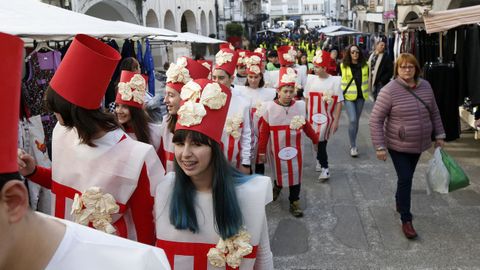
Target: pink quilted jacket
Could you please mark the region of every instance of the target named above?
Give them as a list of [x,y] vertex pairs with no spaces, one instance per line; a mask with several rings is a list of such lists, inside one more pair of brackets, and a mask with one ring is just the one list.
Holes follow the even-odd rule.
[[431,139],[432,129],[434,130],[435,138],[440,139],[446,138],[440,115],[431,86],[427,81],[420,79],[416,87],[409,90],[415,92],[428,106],[432,114],[431,115],[424,105],[415,97],[411,94],[407,92],[408,86],[403,80],[397,78],[389,83],[381,89],[372,111],[369,123],[372,141],[375,148],[383,147],[406,153],[420,153],[430,148],[432,145]]

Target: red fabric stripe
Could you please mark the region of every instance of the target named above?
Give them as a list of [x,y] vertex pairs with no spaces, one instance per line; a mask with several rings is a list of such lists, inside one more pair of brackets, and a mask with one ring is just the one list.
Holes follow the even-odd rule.
[[298,160],[298,168],[299,172],[298,183],[301,183],[303,167],[302,153],[301,142],[301,132],[299,129],[296,134],[296,147],[298,151],[298,156],[297,154]]
[[278,126],[273,126],[275,127],[271,127],[271,129],[273,133],[274,153],[273,152],[274,155],[273,160],[274,158],[276,168],[275,168],[277,179],[276,181],[278,186],[282,187],[282,178],[281,163],[279,158],[278,155],[280,149],[279,148],[279,137],[278,133],[280,132],[280,129],[278,129]]
[[[61,184],[55,181],[52,181],[52,193],[54,193],[56,197],[55,198],[55,205],[56,203],[55,211],[55,215],[56,217],[64,219],[65,217],[65,212],[66,198],[72,199],[73,200],[77,192],[80,196],[82,193],[70,187]],[[126,205],[121,204],[117,202],[117,204],[119,207],[119,213],[124,213],[127,209]]]
[[[287,161],[288,175],[288,180],[289,186],[292,186],[293,184],[293,163],[293,159],[291,159]],[[285,147],[291,146],[291,132],[290,130],[286,130],[285,143]]]
[[128,238],[128,232],[126,222],[124,216],[120,217],[113,225],[116,229],[116,235],[124,238]]
[[233,159],[233,155],[235,144],[235,138],[234,140],[233,136],[229,135],[228,140],[229,141],[228,144],[228,160],[230,163]]
[[166,151],[167,156],[167,160],[169,161],[173,161],[175,156],[176,155],[172,152],[168,152]]
[[[172,270],[174,270],[174,261],[175,255],[190,256],[194,256],[194,270],[206,270],[208,266],[208,261],[207,254],[210,249],[216,246],[215,244],[202,243],[180,242],[176,242],[158,239],[156,240],[156,246],[163,249],[166,254]],[[253,246],[252,252],[243,258],[255,259],[257,254],[258,246]],[[226,269],[233,269],[227,266]]]
[[166,155],[166,151],[164,145],[163,140],[162,138],[160,144],[157,154],[162,164],[166,171],[166,159],[167,161]]

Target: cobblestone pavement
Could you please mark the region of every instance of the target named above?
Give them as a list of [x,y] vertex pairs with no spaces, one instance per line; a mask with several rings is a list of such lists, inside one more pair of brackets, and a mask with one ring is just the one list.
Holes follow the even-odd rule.
[[368,120],[373,104],[367,101],[361,119],[358,140],[359,158],[350,157],[349,152],[347,116],[343,111],[339,130],[328,144],[329,161],[331,177],[329,181],[321,184],[317,179],[319,173],[315,171],[315,160],[310,142],[305,142],[304,173],[301,195],[301,202],[305,216],[297,219],[289,215],[288,189],[284,189],[278,200],[267,205],[267,211],[271,243],[274,259],[275,269],[480,269],[480,141],[473,141],[473,133],[464,133],[461,139],[447,144],[446,151],[454,156],[470,176],[471,183],[469,187],[447,194],[426,195],[425,170],[434,150],[423,153],[415,174],[412,193],[412,212],[414,216],[413,224],[419,235],[418,240],[408,240],[403,236],[399,215],[395,212],[394,197],[396,182],[396,175],[390,158],[385,162],[377,161],[371,144],[368,126]]

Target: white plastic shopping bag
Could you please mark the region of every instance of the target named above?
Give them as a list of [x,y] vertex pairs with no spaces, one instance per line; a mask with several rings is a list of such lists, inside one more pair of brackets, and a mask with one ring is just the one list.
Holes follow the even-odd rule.
[[426,174],[427,190],[427,194],[431,194],[432,191],[444,194],[448,193],[449,189],[449,173],[442,160],[442,156],[440,151],[441,147],[437,147],[434,152],[434,156],[429,162],[429,166]]

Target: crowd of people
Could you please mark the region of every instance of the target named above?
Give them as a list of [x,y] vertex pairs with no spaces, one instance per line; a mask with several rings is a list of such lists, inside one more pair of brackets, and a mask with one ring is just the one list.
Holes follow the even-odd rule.
[[[164,102],[168,111],[161,123],[151,122],[145,110],[147,82],[134,59],[129,59],[121,73],[113,113],[100,106],[111,76],[120,59],[118,52],[92,37],[77,34],[45,93],[45,104],[58,120],[52,139],[52,168],[38,166],[33,156],[17,148],[18,112],[23,41],[1,33],[0,46],[9,65],[1,66],[4,96],[1,100],[5,127],[2,131],[1,187],[0,196],[2,236],[9,244],[27,248],[32,238],[42,244],[42,256],[32,256],[32,266],[49,269],[74,269],[73,262],[78,268],[153,269],[206,269],[210,266],[246,269],[273,269],[265,205],[278,200],[283,187],[289,187],[290,214],[297,218],[304,216],[299,197],[302,183],[304,142],[306,135],[316,152],[318,180],[323,183],[332,177],[329,167],[327,143],[338,130],[341,111],[344,106],[348,117],[348,134],[351,158],[358,158],[362,152],[357,145],[360,115],[371,92],[376,100],[370,120],[370,128],[377,158],[384,161],[389,153],[398,176],[396,207],[401,217],[402,229],[407,239],[418,236],[413,228],[410,201],[413,173],[421,153],[430,147],[432,133],[437,146],[442,146],[445,135],[430,84],[419,78],[420,68],[413,54],[402,54],[394,64],[383,52],[385,44],[380,40],[370,58],[355,43],[345,48],[343,59],[337,59],[339,49],[317,49],[312,57],[290,45],[278,46],[275,51],[258,48],[253,51],[235,49],[227,43],[221,45],[214,62],[182,56],[168,67]],[[28,195],[24,177],[52,191],[52,217],[28,210]],[[1,259],[0,268],[10,269],[17,253]],[[110,261],[99,262],[101,254],[115,255],[114,265],[107,265]],[[270,167],[271,175],[264,176],[266,166]],[[109,236],[114,234],[140,243]],[[36,222],[35,230],[25,229]],[[74,223],[93,227],[95,231]]]

